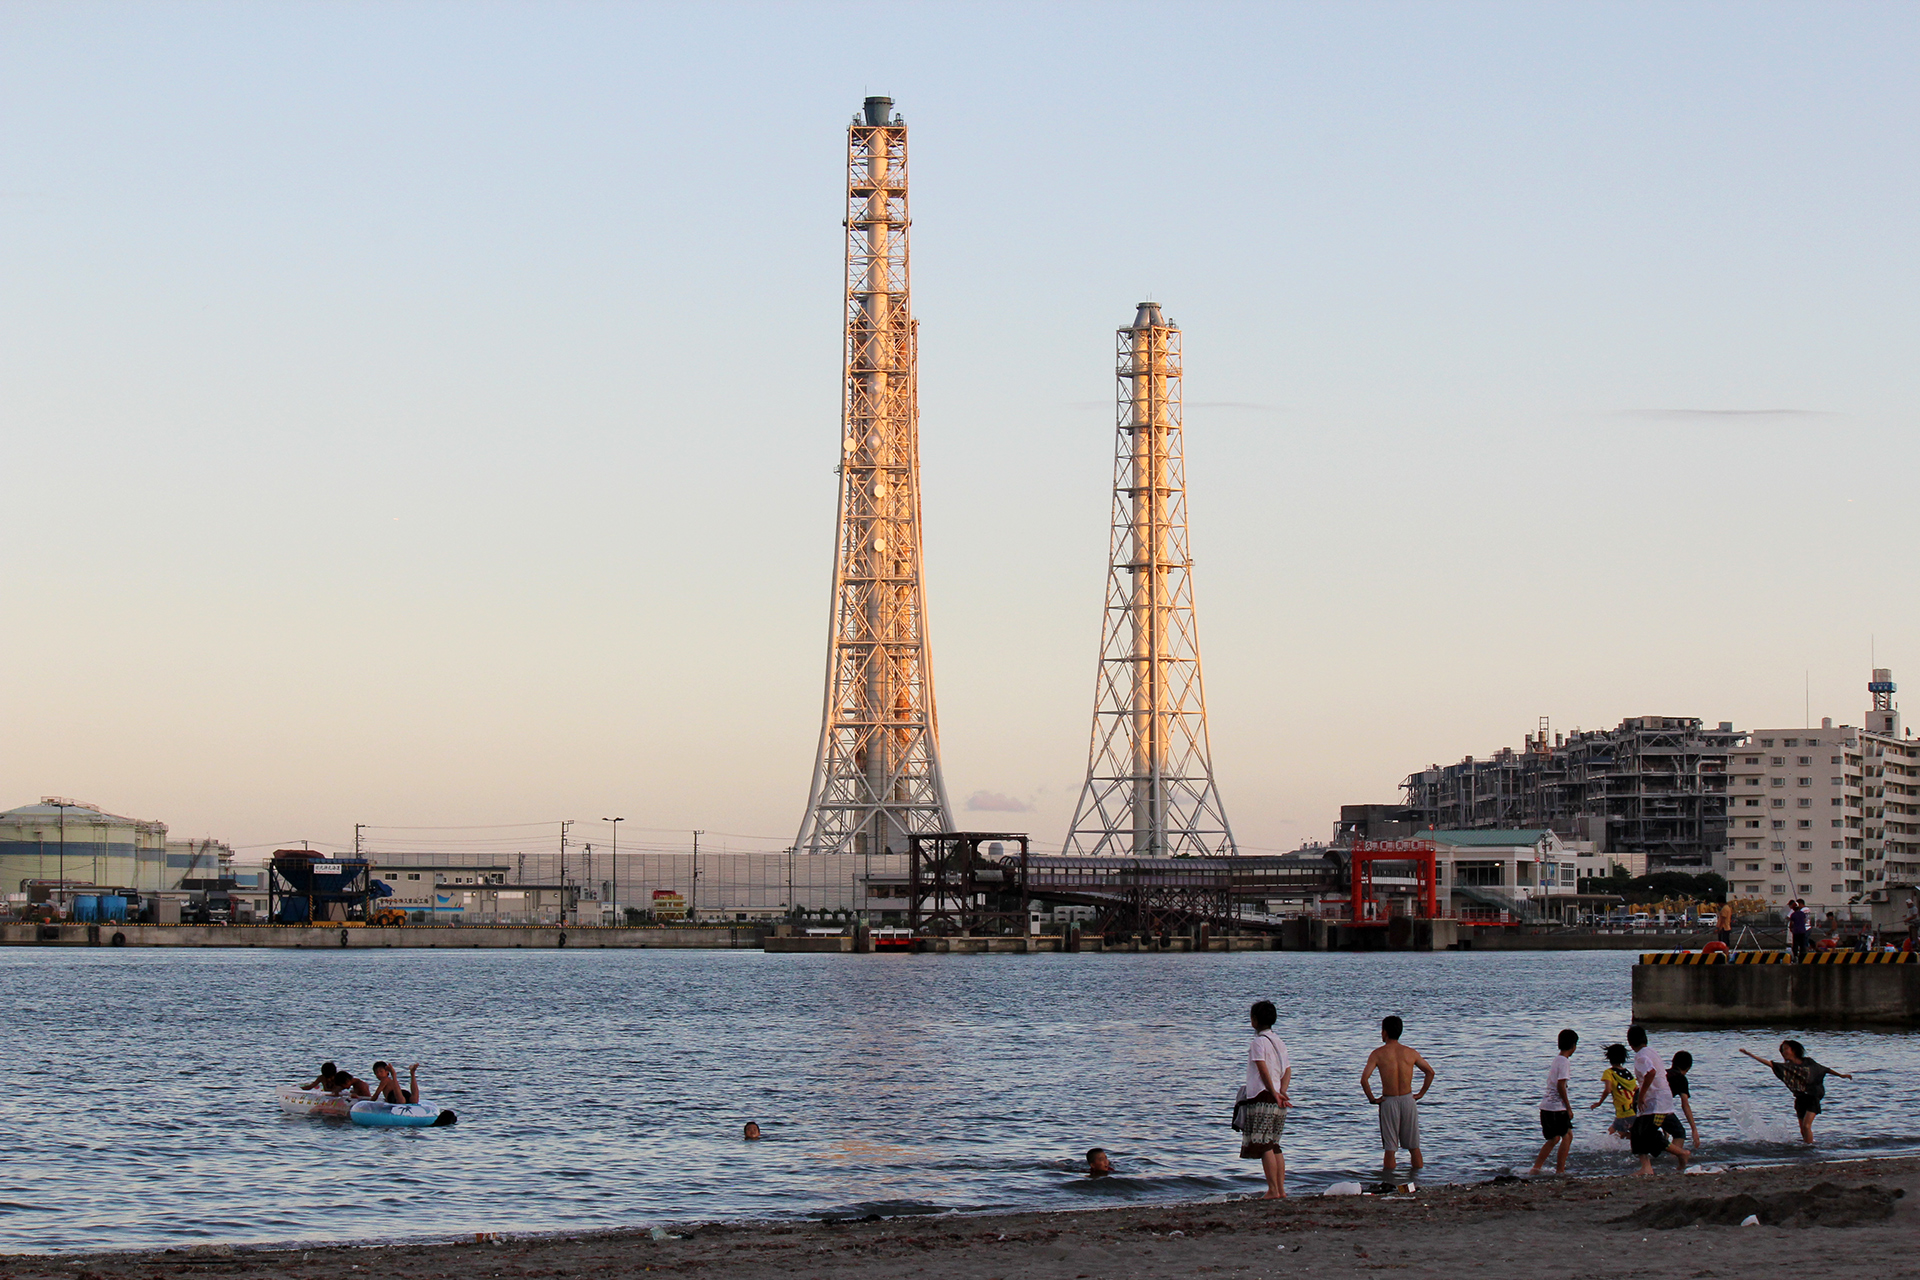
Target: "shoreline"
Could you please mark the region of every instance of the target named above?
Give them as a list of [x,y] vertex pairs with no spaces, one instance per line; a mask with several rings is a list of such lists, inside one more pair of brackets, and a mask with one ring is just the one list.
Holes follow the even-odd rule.
[[[378,1243],[252,1246],[215,1244],[104,1253],[0,1254],[0,1275],[13,1280],[133,1280],[163,1268],[240,1276],[352,1280],[372,1274],[421,1278],[471,1275],[612,1277],[653,1273],[753,1278],[947,1276],[970,1280],[1012,1277],[1184,1276],[1196,1271],[1406,1270],[1439,1276],[1477,1267],[1495,1279],[1629,1268],[1635,1275],[1685,1277],[1831,1267],[1835,1249],[1845,1249],[1851,1268],[1891,1274],[1905,1270],[1920,1223],[1920,1157],[1868,1157],[1738,1167],[1704,1174],[1523,1179],[1425,1186],[1410,1194],[1218,1200],[900,1216],[875,1220],[735,1220],[521,1235],[490,1233]],[[1710,1212],[1805,1213],[1818,1225],[1649,1225],[1618,1220],[1637,1211],[1696,1217],[1704,1201]],[[1807,1194],[1822,1183],[1850,1190],[1824,1200]]]

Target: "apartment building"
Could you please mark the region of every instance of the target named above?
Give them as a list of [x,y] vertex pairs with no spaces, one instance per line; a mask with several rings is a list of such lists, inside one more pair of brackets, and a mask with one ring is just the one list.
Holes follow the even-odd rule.
[[1830,717],[1817,729],[1753,729],[1744,748],[1734,750],[1729,761],[1728,836],[1721,871],[1735,895],[1760,898],[1775,907],[1801,897],[1817,912],[1844,907],[1861,897],[1869,881],[1864,829],[1862,731],[1854,726],[1834,726]]
[[1867,727],[1835,726],[1829,717],[1818,729],[1755,729],[1729,759],[1727,846],[1720,867],[1734,894],[1762,898],[1775,907],[1799,897],[1818,913],[1887,898],[1887,891],[1920,883],[1920,746],[1903,727],[1892,698],[1896,688],[1887,669],[1876,669],[1868,688],[1875,701]]

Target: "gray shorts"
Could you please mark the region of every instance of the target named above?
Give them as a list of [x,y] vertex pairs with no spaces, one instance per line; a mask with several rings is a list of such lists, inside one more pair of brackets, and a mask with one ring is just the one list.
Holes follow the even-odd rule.
[[1412,1094],[1381,1098],[1379,1105],[1379,1127],[1384,1152],[1393,1152],[1400,1149],[1419,1150],[1420,1146],[1417,1108]]

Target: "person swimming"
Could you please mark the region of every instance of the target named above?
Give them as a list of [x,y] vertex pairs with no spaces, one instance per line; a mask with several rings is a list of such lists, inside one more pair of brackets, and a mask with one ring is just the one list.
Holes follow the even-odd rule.
[[317,1089],[331,1092],[333,1085],[333,1081],[338,1069],[335,1063],[330,1060],[321,1064],[317,1078],[297,1087],[303,1090],[309,1091]]
[[385,1061],[376,1061],[371,1065],[377,1083],[371,1095],[376,1100],[394,1105],[415,1104],[420,1103],[421,1093],[417,1075],[420,1063],[410,1065],[410,1085],[404,1089],[400,1086],[395,1069]]

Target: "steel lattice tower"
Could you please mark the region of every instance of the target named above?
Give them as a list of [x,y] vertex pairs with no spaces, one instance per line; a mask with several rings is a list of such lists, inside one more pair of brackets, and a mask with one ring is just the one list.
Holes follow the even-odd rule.
[[795,847],[804,852],[905,853],[908,834],[951,830],[951,812],[939,766],[935,704],[923,585],[917,406],[917,330],[910,308],[907,130],[888,98],[872,97],[848,130],[842,457],[823,724],[808,805]]
[[1142,303],[1131,326],[1118,331],[1116,453],[1110,559],[1088,774],[1063,850],[1067,854],[1160,856],[1233,854],[1237,852],[1213,777],[1192,589],[1182,439],[1180,332],[1153,303]]

